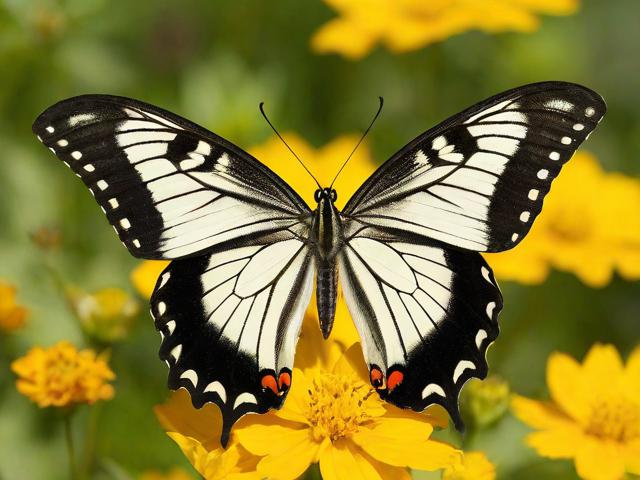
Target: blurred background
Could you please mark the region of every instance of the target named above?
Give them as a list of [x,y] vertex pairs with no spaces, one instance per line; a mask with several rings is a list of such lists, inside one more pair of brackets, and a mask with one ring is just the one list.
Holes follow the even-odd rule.
[[[17,392],[10,363],[34,346],[49,346],[64,338],[79,346],[92,345],[78,327],[70,284],[80,292],[94,292],[108,286],[131,296],[117,302],[130,302],[128,326],[118,342],[102,339],[111,345],[110,365],[116,376],[114,398],[95,407],[79,409],[75,435],[81,443],[88,429],[95,428],[101,466],[95,478],[138,478],[143,471],[181,466],[189,472],[189,463],[159,426],[151,408],[166,399],[166,370],[156,357],[159,340],[148,315],[146,300],[135,291],[129,276],[138,263],[122,246],[82,183],[43,147],[31,133],[31,123],[42,110],[61,99],[85,93],[109,93],[137,98],[183,115],[248,150],[273,136],[257,108],[261,100],[280,131],[295,132],[317,149],[341,135],[360,132],[368,124],[380,94],[386,99],[383,113],[366,141],[377,164],[427,128],[483,98],[524,83],[546,80],[574,81],[598,91],[609,105],[605,119],[583,148],[591,152],[605,172],[616,172],[635,183],[640,175],[640,29],[640,2],[583,0],[559,15],[541,13],[535,26],[519,31],[443,33],[436,41],[426,40],[408,48],[390,48],[382,42],[348,54],[350,42],[361,43],[363,33],[344,34],[345,53],[323,43],[317,32],[341,13],[321,1],[209,1],[3,0],[0,6],[0,280],[17,292],[15,302],[29,310],[19,327],[0,330],[0,479],[67,479],[65,443],[59,412],[38,408]],[[631,216],[608,215],[608,238],[620,230],[625,237],[626,257],[611,264],[627,272],[622,278],[611,266],[610,276],[593,282],[549,260],[549,274],[527,280],[527,262],[513,264],[501,283],[505,299],[501,336],[489,352],[490,371],[506,380],[511,390],[524,395],[545,397],[545,363],[551,351],[564,351],[580,359],[594,342],[613,343],[625,357],[640,340],[640,285],[630,263],[640,261],[640,230],[636,232],[640,210],[629,208]],[[508,414],[473,437],[472,448],[484,451],[498,469],[499,478],[577,478],[572,462],[543,460],[520,441],[530,429]],[[611,256],[614,246],[603,241],[581,262]],[[603,203],[599,189],[578,198],[581,202]],[[294,165],[291,157],[282,157],[282,164]],[[415,478],[433,478],[430,474],[414,473]]]

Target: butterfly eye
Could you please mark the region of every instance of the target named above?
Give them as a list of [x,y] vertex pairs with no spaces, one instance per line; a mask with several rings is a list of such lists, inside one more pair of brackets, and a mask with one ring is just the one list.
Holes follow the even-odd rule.
[[316,202],[320,202],[320,201],[322,194],[322,190],[318,189],[315,191],[314,198]]

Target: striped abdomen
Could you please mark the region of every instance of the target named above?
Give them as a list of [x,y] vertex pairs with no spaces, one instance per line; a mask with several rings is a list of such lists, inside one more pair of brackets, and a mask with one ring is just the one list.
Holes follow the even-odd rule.
[[337,265],[334,258],[331,260],[319,260],[318,265],[316,290],[317,308],[320,326],[324,339],[328,338],[332,328],[334,320],[337,298],[337,284],[338,280],[337,271]]

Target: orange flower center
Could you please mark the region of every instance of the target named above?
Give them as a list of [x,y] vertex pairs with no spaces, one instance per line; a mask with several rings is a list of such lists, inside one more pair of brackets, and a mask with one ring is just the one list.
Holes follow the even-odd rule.
[[602,400],[595,404],[586,429],[587,433],[602,439],[613,440],[621,443],[625,443],[635,439],[640,438],[640,406],[637,402],[624,398],[616,398],[618,399]]
[[312,433],[314,440],[320,442],[327,437],[333,442],[341,438],[350,436],[358,431],[360,425],[371,418],[366,409],[365,403],[367,399],[373,392],[370,387],[353,376],[339,375],[323,372],[314,377],[311,387],[308,392],[309,396],[308,409],[306,415],[312,427]]

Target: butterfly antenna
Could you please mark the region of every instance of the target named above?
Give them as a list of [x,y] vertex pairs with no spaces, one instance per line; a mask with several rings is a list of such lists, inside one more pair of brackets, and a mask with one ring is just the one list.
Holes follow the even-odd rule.
[[260,111],[263,116],[268,124],[275,133],[293,155],[313,179],[317,185],[319,189],[323,189],[316,178],[302,161],[287,143],[271,122],[268,118],[264,110],[264,102],[261,102],[259,106]]
[[384,102],[383,97],[379,96],[379,106],[377,111],[371,122],[355,146],[336,174],[329,188],[333,188],[332,187],[339,175],[345,167],[346,165],[362,142],[374,124],[380,114],[383,107]]

